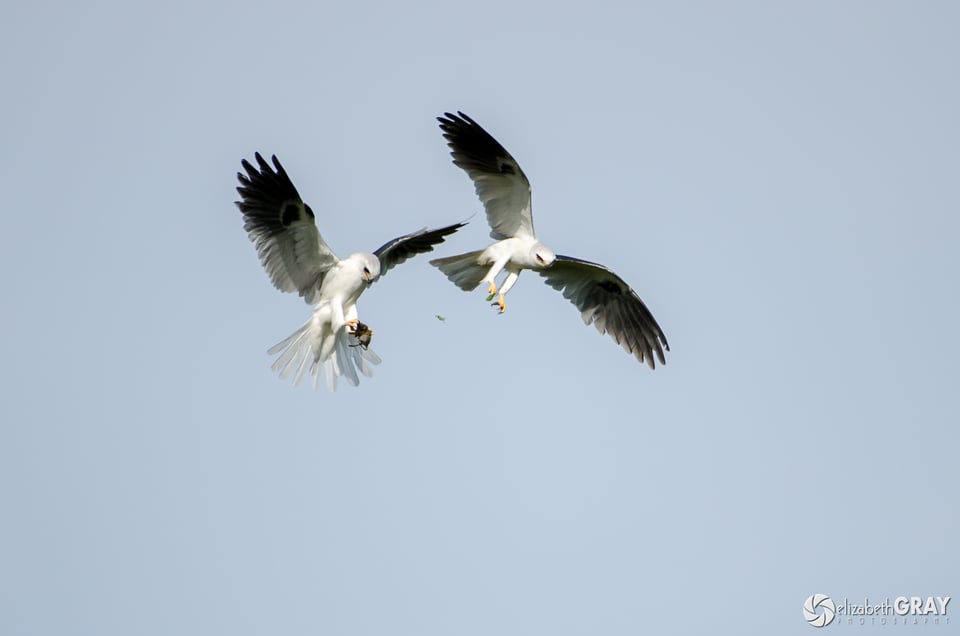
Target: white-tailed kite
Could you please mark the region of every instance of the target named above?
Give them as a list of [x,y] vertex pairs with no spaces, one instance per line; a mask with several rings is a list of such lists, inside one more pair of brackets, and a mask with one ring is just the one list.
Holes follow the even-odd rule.
[[372,253],[357,253],[341,260],[329,248],[316,227],[314,213],[303,201],[275,155],[272,168],[258,152],[255,156],[259,169],[244,159],[242,165],[247,174],[238,172],[240,201],[235,202],[244,216],[244,226],[272,283],[282,292],[296,292],[315,307],[312,316],[301,328],[269,350],[270,355],[280,354],[272,366],[282,378],[293,377],[296,385],[309,373],[316,389],[321,365],[325,370],[329,390],[335,390],[338,376],[344,376],[353,386],[359,383],[358,370],[369,378],[372,374],[372,365],[379,364],[381,359],[368,347],[374,331],[358,320],[356,303],[363,291],[395,266],[418,254],[427,252],[466,224],[460,223],[429,231],[424,229],[390,240]]
[[[430,261],[461,289],[471,291],[484,283],[488,284],[488,301],[493,300],[501,315],[505,310],[504,296],[515,284],[522,269],[533,269],[543,276],[547,284],[558,290],[579,309],[585,324],[594,324],[600,333],[607,333],[630,354],[654,368],[654,353],[661,364],[665,364],[664,351],[670,351],[666,337],[649,310],[630,286],[617,275],[602,265],[571,257],[559,255],[536,238],[533,227],[530,184],[517,162],[490,134],[463,112],[437,118],[450,148],[454,163],[468,174],[483,205],[491,228],[490,236],[497,241],[485,249]],[[504,268],[508,272],[498,291],[495,279]]]

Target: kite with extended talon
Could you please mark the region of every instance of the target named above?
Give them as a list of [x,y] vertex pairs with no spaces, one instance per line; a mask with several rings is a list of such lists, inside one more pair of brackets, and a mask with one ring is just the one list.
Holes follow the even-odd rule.
[[357,253],[340,260],[327,245],[316,227],[314,213],[303,201],[275,155],[272,167],[258,152],[255,156],[257,167],[243,159],[242,165],[246,173],[238,173],[240,201],[236,202],[244,217],[244,226],[272,283],[283,292],[298,292],[307,303],[315,305],[313,314],[301,328],[269,350],[270,355],[279,354],[272,366],[283,378],[292,377],[296,385],[309,373],[317,386],[321,366],[325,371],[329,390],[335,390],[338,376],[344,376],[353,386],[359,383],[358,371],[369,377],[380,358],[368,348],[374,332],[358,319],[356,303],[363,291],[392,268],[418,254],[432,251],[434,246],[466,224],[460,223],[429,231],[424,229],[393,239],[371,253]]
[[[550,286],[558,290],[579,309],[585,324],[593,323],[601,333],[607,333],[630,354],[654,368],[654,356],[664,365],[664,350],[669,351],[667,339],[651,313],[633,289],[623,279],[602,265],[557,254],[536,238],[533,227],[531,188],[527,178],[516,161],[499,142],[466,114],[459,112],[437,118],[453,157],[453,163],[465,171],[474,183],[476,193],[484,205],[494,243],[484,249],[429,261],[461,289],[470,292],[486,282],[489,301],[503,314],[506,308],[504,297],[517,282],[520,272],[525,269],[537,271]],[[498,289],[494,279],[505,269],[507,275]]]

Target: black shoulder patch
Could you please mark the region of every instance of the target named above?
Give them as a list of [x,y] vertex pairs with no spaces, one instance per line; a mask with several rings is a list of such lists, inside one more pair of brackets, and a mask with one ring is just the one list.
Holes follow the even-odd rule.
[[598,287],[603,290],[609,293],[614,294],[622,294],[622,290],[619,285],[612,281],[608,280],[605,280],[598,283]]
[[[286,203],[281,214],[281,224],[285,227],[289,227],[294,222],[298,220],[300,216],[299,211],[299,206],[295,203]],[[311,217],[313,216],[311,212]]]
[[516,174],[516,172],[512,165],[505,163],[500,163],[500,172],[503,174],[507,174],[512,175]]

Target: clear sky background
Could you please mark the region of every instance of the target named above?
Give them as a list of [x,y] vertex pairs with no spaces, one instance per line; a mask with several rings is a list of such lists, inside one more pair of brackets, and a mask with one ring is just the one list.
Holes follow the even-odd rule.
[[[960,8],[953,2],[618,3],[174,2],[19,2],[5,8],[0,34],[3,92],[0,167],[4,217],[0,465],[0,632],[6,635],[258,634],[402,635],[750,633],[815,634],[802,618],[802,600],[819,591],[837,600],[938,594],[957,597],[951,627],[908,626],[897,633],[946,634],[960,624],[958,371],[960,308]],[[437,252],[446,255],[487,246],[487,226],[467,175],[452,165],[434,117],[461,108],[510,149],[533,183],[537,234],[558,252],[605,263],[633,285],[662,325],[672,346],[666,367],[651,371],[582,323],[576,310],[536,275],[523,274],[498,318],[482,296],[459,291],[421,257],[391,272],[360,300],[383,363],[362,386],[314,393],[277,380],[264,351],[303,323],[311,311],[300,299],[274,291],[256,258],[233,202],[239,161],[257,151],[278,154],[337,254],[372,250],[395,235],[477,216]],[[890,633],[885,629],[843,625],[831,633]]]

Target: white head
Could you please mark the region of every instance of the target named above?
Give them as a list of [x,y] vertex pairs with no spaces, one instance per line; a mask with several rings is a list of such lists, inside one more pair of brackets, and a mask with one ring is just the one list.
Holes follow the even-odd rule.
[[540,241],[536,241],[530,250],[529,257],[534,266],[542,268],[550,267],[556,259],[556,254],[548,247]]
[[379,277],[380,273],[380,263],[377,257],[370,253],[357,253],[352,255],[347,259],[354,263],[364,283],[371,283]]

